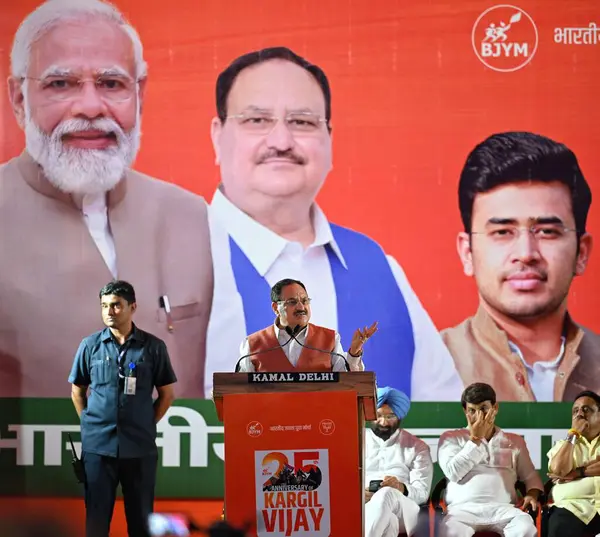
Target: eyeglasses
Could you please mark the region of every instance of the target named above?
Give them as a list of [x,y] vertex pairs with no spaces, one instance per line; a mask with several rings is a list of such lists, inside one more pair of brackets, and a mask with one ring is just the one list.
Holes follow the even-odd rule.
[[574,407],[572,410],[572,414],[573,416],[578,415],[580,410],[584,415],[594,413],[594,409],[586,405],[585,405],[581,407]]
[[114,102],[123,102],[132,98],[135,92],[137,82],[127,77],[115,75],[105,75],[95,78],[79,78],[75,76],[50,76],[42,79],[31,77],[23,77],[23,79],[35,80],[39,83],[43,94],[47,99],[55,101],[71,101],[77,99],[81,94],[84,84],[88,82],[93,82],[96,90],[103,100]]
[[294,299],[289,299],[285,301],[278,301],[279,304],[283,304],[286,306],[294,307],[298,305],[300,303],[305,306],[311,303],[311,299],[307,297],[305,297],[300,300],[293,298]]
[[470,235],[480,235],[492,242],[499,243],[511,244],[516,240],[520,238],[523,232],[528,232],[537,242],[563,239],[567,233],[574,232],[578,230],[565,227],[561,224],[535,224],[531,226],[522,227],[502,224],[490,226],[486,231],[478,232],[471,232]]
[[[280,118],[269,112],[252,111],[228,116],[225,119],[236,119],[238,124],[243,131],[253,134],[262,135],[266,135],[272,132]],[[283,119],[290,132],[294,134],[305,135],[315,134],[321,131],[321,125],[327,123],[326,119],[312,112],[293,112],[287,114]]]

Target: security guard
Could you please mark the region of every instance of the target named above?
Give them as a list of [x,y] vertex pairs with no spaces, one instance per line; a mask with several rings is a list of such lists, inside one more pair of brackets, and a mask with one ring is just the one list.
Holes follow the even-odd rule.
[[[177,380],[164,342],[158,338],[137,328],[132,321],[136,306],[135,292],[131,284],[124,281],[112,281],[100,291],[102,318],[106,328],[83,339],[75,357],[69,380],[72,385],[72,401],[81,420],[82,448],[82,459],[85,470],[86,537],[108,537],[118,483],[122,488],[129,537],[147,537],[147,519],[153,508],[157,463],[156,424],[164,415],[174,400],[173,387]],[[159,394],[154,402],[152,398],[154,386]]]

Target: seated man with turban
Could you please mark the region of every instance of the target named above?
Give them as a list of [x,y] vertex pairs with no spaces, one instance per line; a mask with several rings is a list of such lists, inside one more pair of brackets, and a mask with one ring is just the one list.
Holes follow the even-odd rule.
[[415,534],[420,506],[428,501],[434,472],[429,446],[424,442],[401,428],[402,419],[407,415],[410,407],[410,400],[403,392],[389,387],[377,389],[377,421],[366,431],[365,448],[365,464],[366,504],[365,509],[366,537],[397,537],[400,531],[411,536]]

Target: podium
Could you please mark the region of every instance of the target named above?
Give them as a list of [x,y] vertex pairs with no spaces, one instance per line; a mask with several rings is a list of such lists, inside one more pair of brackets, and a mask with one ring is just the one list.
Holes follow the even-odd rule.
[[249,535],[262,537],[329,536],[362,537],[364,532],[364,490],[363,453],[365,420],[376,420],[376,390],[374,372],[364,372],[215,373],[213,395],[219,419],[224,423],[225,465],[225,519],[236,527],[250,526]]

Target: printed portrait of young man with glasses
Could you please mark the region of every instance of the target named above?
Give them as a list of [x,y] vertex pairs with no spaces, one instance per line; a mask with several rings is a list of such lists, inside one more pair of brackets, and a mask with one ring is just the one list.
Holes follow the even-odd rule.
[[600,390],[600,337],[575,323],[569,314],[567,304],[573,278],[584,274],[592,251],[592,238],[585,227],[593,195],[574,154],[567,146],[543,136],[527,132],[506,132],[491,136],[475,147],[468,157],[460,178],[459,201],[464,230],[458,234],[457,245],[465,275],[474,277],[479,295],[479,308],[475,315],[457,326],[441,332],[464,383],[483,382],[493,384],[500,401],[571,401],[581,390]]

